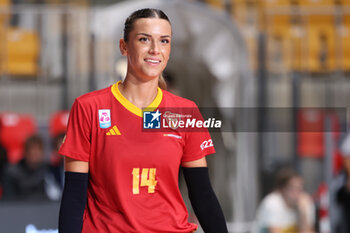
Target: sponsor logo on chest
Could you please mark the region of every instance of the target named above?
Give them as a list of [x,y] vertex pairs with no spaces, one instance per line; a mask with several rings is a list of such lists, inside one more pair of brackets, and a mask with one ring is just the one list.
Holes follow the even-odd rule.
[[99,124],[100,128],[109,128],[111,125],[111,118],[110,109],[99,109],[98,114],[99,112]]

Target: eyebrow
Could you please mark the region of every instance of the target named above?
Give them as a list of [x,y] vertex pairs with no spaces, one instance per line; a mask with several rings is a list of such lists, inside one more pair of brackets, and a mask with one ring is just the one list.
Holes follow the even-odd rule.
[[[148,37],[152,37],[152,35],[145,33],[137,33],[137,35],[143,35]],[[170,35],[161,35],[163,36],[159,36],[162,38],[170,38]]]

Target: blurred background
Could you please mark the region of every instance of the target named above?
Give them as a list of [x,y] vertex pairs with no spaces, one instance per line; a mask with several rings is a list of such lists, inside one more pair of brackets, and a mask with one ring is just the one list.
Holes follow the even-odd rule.
[[[347,182],[347,149],[341,149],[346,137],[350,118],[346,115],[350,102],[350,0],[152,0],[132,1],[92,0],[0,0],[0,223],[0,231],[12,233],[31,232],[57,232],[59,204],[63,182],[62,159],[57,152],[65,132],[69,110],[75,98],[87,92],[106,87],[125,77],[126,61],[119,52],[118,43],[122,35],[124,19],[134,10],[146,7],[159,8],[166,12],[172,22],[173,34],[171,58],[164,74],[171,92],[193,100],[201,107],[214,107],[218,110],[212,113],[225,124],[226,132],[212,132],[217,154],[208,157],[212,183],[224,211],[230,232],[253,232],[258,225],[257,211],[263,198],[274,190],[274,181],[277,171],[283,167],[293,168],[303,179],[304,191],[309,194],[315,207],[313,224],[315,232],[343,232],[334,227],[341,218],[333,216],[332,208],[343,209],[334,200],[340,187]],[[180,186],[189,209],[191,222],[196,220],[188,200],[184,182],[180,179]],[[340,185],[336,186],[336,180],[341,176],[345,177]]]

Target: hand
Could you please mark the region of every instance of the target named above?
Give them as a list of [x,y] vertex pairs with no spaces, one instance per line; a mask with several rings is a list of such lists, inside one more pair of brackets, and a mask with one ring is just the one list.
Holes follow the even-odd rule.
[[311,207],[313,202],[311,196],[304,192],[302,193],[301,193],[297,201],[297,206],[300,216],[300,231],[303,232],[312,232],[312,221],[311,223],[309,217],[311,213],[309,213],[310,211],[310,207]]
[[300,212],[304,212],[307,211],[308,208],[311,204],[313,202],[312,199],[310,195],[304,192],[302,192],[299,196],[297,201],[297,205],[298,209]]

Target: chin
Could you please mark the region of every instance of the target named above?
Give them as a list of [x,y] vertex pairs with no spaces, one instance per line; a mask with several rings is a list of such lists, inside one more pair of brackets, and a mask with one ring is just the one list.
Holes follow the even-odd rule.
[[162,73],[165,68],[166,67],[147,67],[142,70],[145,76],[153,77],[157,77]]

